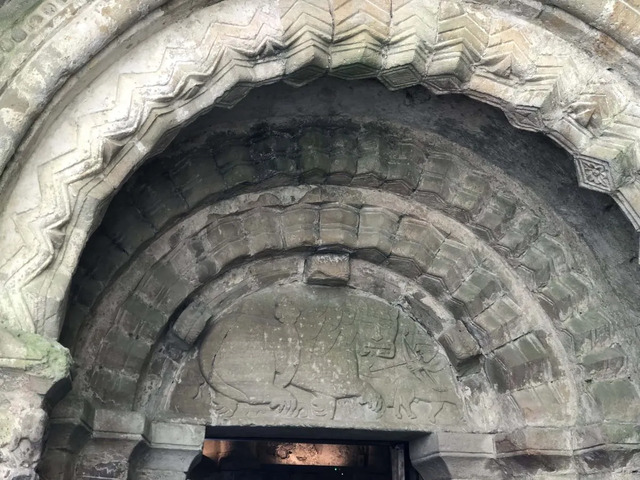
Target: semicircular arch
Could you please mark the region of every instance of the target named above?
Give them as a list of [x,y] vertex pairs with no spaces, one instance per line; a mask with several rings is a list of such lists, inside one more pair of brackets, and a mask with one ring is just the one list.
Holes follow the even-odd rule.
[[[99,216],[100,208],[131,171],[169,139],[166,133],[214,105],[231,107],[253,87],[282,79],[299,85],[327,72],[345,78],[379,77],[390,89],[420,84],[444,93],[454,91],[500,106],[516,126],[545,132],[576,155],[579,176],[584,186],[611,193],[636,226],[634,173],[637,169],[634,134],[628,126],[635,110],[632,91],[598,68],[575,68],[575,58],[590,62],[579,52],[558,62],[553,50],[560,41],[547,32],[514,19],[508,22],[489,8],[475,9],[472,5],[445,2],[436,9],[415,2],[392,4],[393,15],[383,9],[367,10],[364,5],[350,4],[332,20],[324,10],[305,4],[235,8],[234,2],[224,2],[196,11],[142,43],[111,66],[69,106],[48,129],[57,135],[43,138],[26,163],[8,201],[3,220],[11,247],[2,251],[7,257],[2,267],[8,294],[2,303],[5,321],[15,327],[33,330],[45,317],[57,326],[69,279],[84,241]],[[373,21],[368,30],[352,36],[351,14],[369,15]],[[41,196],[25,196],[25,191],[39,190]],[[606,109],[593,99],[606,98]],[[47,298],[40,298],[42,290],[51,292]],[[593,108],[583,109],[587,97]],[[306,7],[318,15],[303,14]],[[6,223],[16,221],[16,231]],[[116,72],[117,83],[108,72]],[[87,148],[76,148],[78,141]]]
[[[188,344],[194,341],[217,310],[229,304],[225,297],[237,298],[260,286],[265,279],[253,281],[237,276],[237,289],[215,279],[239,262],[287,251],[324,251],[344,253],[379,265],[415,285],[397,298],[411,309],[422,303],[424,310],[438,311],[450,324],[431,324],[462,373],[473,364],[492,379],[484,382],[508,395],[523,396],[552,384],[551,391],[558,395],[562,383],[572,392],[573,373],[552,321],[520,275],[499,253],[458,221],[394,193],[356,187],[303,185],[299,187],[279,187],[220,201],[172,227],[158,241],[146,246],[118,276],[110,280],[111,287],[92,308],[91,322],[80,331],[74,355],[79,365],[76,383],[96,392],[95,400],[130,409],[137,391],[154,391],[139,385],[142,366],[157,364],[147,358],[173,317],[172,334]],[[268,282],[283,280],[270,264],[262,273]],[[558,406],[573,403],[567,396],[556,398]],[[528,420],[534,423],[549,420],[530,415]],[[404,298],[412,289],[417,295],[411,299]],[[380,290],[381,286],[369,285],[369,290]],[[562,406],[560,417],[568,419]]]

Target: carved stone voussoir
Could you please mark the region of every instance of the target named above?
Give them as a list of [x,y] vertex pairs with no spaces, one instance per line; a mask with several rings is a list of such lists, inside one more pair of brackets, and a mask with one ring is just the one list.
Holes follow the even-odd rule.
[[[592,112],[591,104],[564,112],[568,99],[581,96],[586,81],[579,72],[603,71],[601,83],[587,87],[589,98],[600,98],[611,83],[621,91],[632,92],[627,83],[576,47],[560,41],[554,33],[534,23],[518,20],[492,6],[453,1],[436,2],[402,1],[333,2],[332,6],[310,2],[277,4],[227,1],[196,8],[188,15],[165,19],[166,26],[128,50],[106,57],[119,58],[94,80],[94,88],[79,91],[52,122],[40,122],[52,130],[39,132],[42,138],[21,161],[26,176],[7,197],[25,200],[7,203],[7,214],[0,218],[0,229],[6,236],[7,247],[0,248],[0,274],[6,294],[0,301],[3,323],[26,330],[56,332],[67,283],[98,207],[169,131],[178,128],[212,106],[232,106],[251,89],[287,77],[295,84],[296,73],[313,71],[313,77],[327,71],[351,79],[375,76],[392,88],[422,83],[444,93],[461,92],[520,115],[519,127],[544,131],[560,141],[565,135],[557,126],[568,116],[581,125],[598,124],[592,138],[583,131],[576,142],[563,143],[573,154],[594,157],[579,163],[581,184],[603,192],[613,192],[619,179],[634,175],[637,160],[626,154],[638,146],[637,104],[634,96],[620,114],[618,105]],[[8,96],[9,107],[0,102],[0,124],[17,126],[0,144],[9,154],[17,148],[24,128],[16,118],[34,118],[36,107],[19,96]],[[635,199],[625,198],[624,211],[633,219],[640,209]],[[79,184],[101,180],[101,188],[88,189]],[[69,224],[74,224],[73,242],[66,231]],[[47,95],[31,93],[27,98],[42,98]],[[604,164],[605,157],[612,161],[609,171]],[[92,202],[85,201],[88,190],[92,192]],[[122,148],[130,141],[137,149]],[[112,172],[104,177],[107,164]]]
[[345,254],[320,254],[309,257],[305,263],[305,277],[308,284],[325,285],[346,285],[349,280],[350,272],[349,255]]

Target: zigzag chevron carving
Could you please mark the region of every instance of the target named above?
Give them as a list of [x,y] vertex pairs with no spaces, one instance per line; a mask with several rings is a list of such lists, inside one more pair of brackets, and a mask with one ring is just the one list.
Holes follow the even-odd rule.
[[[581,185],[612,194],[640,230],[640,187],[634,177],[639,168],[640,102],[634,100],[623,105],[616,91],[628,89],[621,79],[599,71],[597,64],[585,58],[579,70],[572,59],[584,54],[545,31],[523,21],[508,22],[489,8],[456,1],[400,0],[287,0],[277,3],[227,0],[196,12],[156,34],[156,48],[164,48],[158,64],[140,73],[125,62],[141,52],[135,48],[124,54],[118,71],[110,75],[118,80],[105,96],[103,109],[79,114],[71,105],[57,121],[76,122],[76,132],[67,139],[63,154],[37,151],[31,156],[41,195],[38,207],[25,212],[9,212],[0,227],[19,231],[21,250],[10,258],[0,257],[0,275],[6,295],[0,301],[0,319],[11,327],[42,332],[46,318],[56,318],[77,254],[66,253],[74,217],[86,201],[94,202],[93,212],[116,186],[107,182],[89,196],[89,189],[113,169],[129,171],[148,154],[165,129],[176,127],[211,105],[231,106],[254,86],[286,77],[286,81],[298,86],[328,72],[346,78],[377,77],[392,89],[420,83],[442,93],[453,92],[464,93],[499,106],[517,127],[545,132],[575,154]],[[77,226],[73,241],[82,242],[91,226]],[[559,50],[576,54],[557,56]],[[128,163],[118,163],[126,153]],[[49,135],[55,135],[56,124],[52,126]],[[623,98],[636,98],[626,92]]]
[[[481,15],[470,12],[460,5],[452,2],[442,2],[440,9],[437,38],[434,55],[427,70],[428,76],[434,78],[428,84],[443,93],[452,88],[458,88],[469,80],[475,66],[480,60],[486,48],[489,37],[490,25],[490,20]],[[439,76],[449,80],[440,82]]]
[[438,31],[437,25],[439,5],[435,2],[423,2],[416,8],[418,4],[412,0],[400,0],[392,2],[390,36],[387,48],[384,68],[379,77],[388,88],[395,89],[416,85],[421,81],[434,48]]

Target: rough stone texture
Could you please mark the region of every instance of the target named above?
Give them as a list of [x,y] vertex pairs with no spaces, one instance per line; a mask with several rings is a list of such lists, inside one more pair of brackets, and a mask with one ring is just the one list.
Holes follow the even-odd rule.
[[[637,169],[634,88],[622,76],[606,68],[607,55],[584,55],[572,42],[563,42],[546,24],[519,20],[514,14],[531,18],[531,9],[512,9],[507,13],[494,6],[444,1],[438,6],[416,2],[382,3],[355,1],[330,9],[304,2],[260,6],[244,2],[239,7],[231,0],[200,8],[193,6],[190,15],[165,18],[162,31],[150,27],[146,42],[113,42],[113,48],[137,44],[125,56],[114,51],[92,88],[83,92],[80,87],[93,78],[91,73],[65,90],[66,100],[58,104],[65,113],[56,117],[55,140],[38,144],[25,158],[11,163],[4,178],[15,170],[27,173],[20,181],[7,183],[6,215],[0,218],[7,239],[3,267],[8,293],[0,304],[5,320],[15,327],[58,335],[65,290],[80,248],[69,248],[67,230],[80,234],[78,245],[84,242],[102,202],[146,155],[164,147],[172,135],[163,135],[211,105],[232,106],[253,87],[285,77],[298,86],[326,72],[349,80],[375,76],[393,90],[422,84],[438,92],[461,92],[502,107],[512,123],[522,128],[544,131],[575,155],[580,184],[612,195],[636,226],[640,225],[637,213],[638,186],[633,179]],[[9,87],[3,97],[10,106],[2,109],[7,132],[3,157],[14,152],[27,127],[22,120],[33,121],[42,106],[24,99],[49,97],[61,83],[54,80],[82,66],[106,40],[161,5],[161,0],[150,1],[133,8],[92,5],[76,17],[72,7],[63,15],[49,14],[56,18],[66,18],[65,28],[43,34],[86,37],[87,32],[98,32],[95,38],[78,41],[62,57],[42,47],[36,54],[61,59],[50,66],[46,83],[12,80],[12,85],[25,85],[19,92]],[[48,285],[44,300],[37,307],[24,300],[43,284]],[[89,187],[113,160],[122,166],[108,170],[112,176],[100,186]],[[96,145],[84,153],[72,143],[81,138],[95,139]],[[367,31],[353,35],[355,19],[367,18]],[[153,123],[163,104],[175,114],[162,116],[166,124]],[[222,173],[229,179],[248,174],[250,167]],[[469,204],[477,192],[467,192],[451,201]],[[139,149],[121,150],[123,142],[134,137]],[[132,82],[114,82],[113,78],[128,74],[133,64]],[[210,29],[212,18],[233,18]],[[405,169],[407,162],[396,162],[389,171]],[[412,183],[400,183],[394,187],[405,191]],[[63,44],[50,37],[47,46]],[[95,27],[82,30],[82,21]],[[240,72],[245,68],[253,72],[244,77]],[[404,28],[421,33],[405,35]],[[412,158],[409,149],[399,155]],[[29,67],[18,72],[28,77]],[[73,121],[83,117],[81,127]],[[110,105],[106,110],[94,103]]]
[[321,254],[310,257],[305,264],[305,275],[307,283],[312,284],[332,286],[343,285],[348,284],[350,273],[350,265],[348,255],[325,254]]
[[[203,119],[153,162],[142,168],[114,201],[115,214],[108,213],[88,249],[102,251],[104,260],[88,257],[81,264],[63,337],[80,363],[74,387],[99,408],[137,409],[150,419],[232,427],[260,423],[265,426],[331,425],[332,419],[300,413],[313,407],[312,399],[292,397],[299,379],[272,396],[266,394],[254,405],[228,390],[199,365],[201,341],[218,346],[223,337],[234,345],[225,350],[238,352],[229,382],[238,391],[250,387],[255,374],[241,377],[249,350],[261,367],[270,365],[257,347],[243,348],[241,341],[263,322],[275,321],[272,289],[283,292],[313,278],[318,257],[349,258],[349,269],[321,275],[402,309],[424,328],[456,376],[456,389],[464,421],[456,421],[445,411],[420,412],[434,403],[423,383],[412,386],[397,419],[388,379],[382,380],[383,416],[349,400],[350,392],[321,397],[335,407],[341,423],[373,431],[386,425],[398,432],[438,430],[479,433],[520,431],[528,426],[545,429],[608,418],[625,430],[632,420],[616,416],[595,400],[589,382],[613,373],[621,380],[636,368],[635,360],[607,360],[610,344],[623,341],[624,333],[606,329],[590,335],[598,320],[624,326],[624,307],[600,320],[602,303],[615,297],[620,288],[602,281],[594,256],[548,206],[499,170],[437,135],[423,136],[394,124],[328,120],[278,121],[244,130],[242,121],[232,116],[219,133],[212,133],[212,123]],[[525,442],[500,464],[511,472],[531,472],[546,462],[562,471],[573,468],[574,451],[543,452],[523,467],[520,462],[536,447]],[[403,144],[414,167],[399,171],[390,167],[393,154]],[[265,294],[268,308],[254,318],[240,307]],[[171,204],[177,198],[202,198],[199,204],[160,211],[155,205]],[[567,369],[566,356],[591,368],[583,372]],[[299,334],[278,336],[278,323],[267,330],[286,345]],[[207,171],[207,177],[184,181],[184,170]],[[135,200],[152,189],[154,202]],[[587,416],[578,415],[578,404],[590,404]],[[276,350],[296,357],[293,346]],[[223,183],[209,183],[208,178],[226,178]],[[495,464],[495,456],[477,460]],[[301,321],[300,328],[306,333],[310,324]],[[419,419],[406,424],[413,411]],[[311,302],[312,295],[295,295]]]
[[[413,445],[414,464],[431,477],[621,478],[638,473],[640,397],[638,350],[638,269],[630,229],[601,197],[576,192],[572,182],[612,196],[636,229],[640,228],[637,7],[625,1],[346,1],[220,2],[141,0],[0,2],[0,369],[0,468],[4,477],[34,478],[47,413],[68,373],[68,355],[48,339],[62,334],[78,365],[72,393],[54,413],[48,450],[41,467],[47,478],[183,478],[199,447],[205,424],[300,426],[311,419],[326,427],[338,417],[346,428],[431,434]],[[281,86],[268,88],[228,115],[215,111],[187,129],[161,157],[130,180],[108,209],[109,200],[144,160],[163,151],[182,127],[213,106],[233,107],[255,87],[281,80],[299,87],[326,74],[350,80],[376,78],[395,95],[361,81],[356,89],[324,80],[296,95]],[[433,100],[423,86],[437,93],[462,93],[501,108],[514,126],[547,134],[574,156],[576,175],[562,155],[536,137],[513,133],[503,118],[463,100]],[[391,376],[376,377],[376,364],[399,359],[402,345],[419,356],[407,363],[402,389],[388,390]],[[307,362],[296,351],[313,352],[308,335],[321,317],[333,326],[317,338],[337,336],[327,356]],[[298,291],[296,309],[307,317],[283,324],[273,299],[286,291]],[[427,376],[446,371],[454,397],[434,400]],[[378,339],[377,330],[392,317],[399,319],[393,348],[361,348],[362,339],[391,343],[389,330]],[[251,353],[267,373],[265,381],[245,369]],[[350,295],[365,303],[317,313]],[[440,402],[457,406],[455,415],[445,409],[413,412]],[[318,260],[327,254],[345,258],[329,268]],[[97,228],[84,260],[77,262],[88,235]],[[317,367],[322,384],[299,372]],[[272,353],[298,360],[270,365]],[[372,305],[384,305],[388,315],[369,315]],[[246,349],[254,335],[263,339],[262,348]],[[263,307],[257,320],[241,308]],[[298,403],[322,418],[302,417]],[[335,354],[337,369],[319,368]],[[80,264],[71,296],[67,287]],[[314,398],[295,398],[295,387]],[[330,377],[337,390],[327,394]]]
[[0,417],[0,478],[15,478],[20,477],[28,479],[35,478],[34,470],[40,457],[47,418],[46,414],[42,407],[42,398],[36,394],[29,394],[18,389],[11,391],[4,391],[6,385],[2,384],[3,390],[0,397],[1,412]]
[[144,416],[137,412],[94,409],[80,399],[68,397],[51,413],[51,439],[38,470],[44,478],[103,478],[116,479],[139,478],[159,478],[184,479],[189,467],[201,452],[204,435],[204,427],[191,425],[167,424],[147,421]]
[[51,404],[57,402],[69,387],[69,377],[70,357],[68,351],[59,344],[37,335],[0,329],[0,478],[7,479],[19,478],[28,479],[36,479],[35,468],[40,459],[47,422],[47,412]]
[[435,433],[410,443],[410,455],[412,463],[423,478],[444,479],[454,478],[458,479],[475,478],[483,479],[496,478],[500,476],[500,469],[495,459],[495,447],[491,435],[457,433]]
[[[45,377],[20,371],[12,368],[3,370],[0,376],[0,478],[7,479],[19,478],[26,479],[36,479],[35,468],[39,461],[43,446],[45,430],[47,426],[49,402],[58,401],[60,397],[66,390],[60,382],[65,383],[62,378]],[[45,393],[49,393],[49,398],[45,397]]]
[[[202,417],[208,415],[212,404],[218,415],[217,424],[244,424],[247,419],[266,424],[316,425],[342,427],[347,423],[354,428],[373,428],[420,429],[420,424],[452,425],[460,421],[459,399],[445,358],[434,340],[411,318],[383,302],[352,294],[346,289],[304,287],[296,284],[284,287],[268,289],[243,297],[234,309],[226,312],[223,318],[214,318],[215,325],[202,340],[197,355],[201,376],[191,370],[193,364],[184,368],[183,373],[189,380],[176,386],[168,409],[189,416]],[[212,401],[202,395],[203,402],[194,402],[192,389],[200,390],[203,376],[211,390]],[[253,352],[249,361],[245,351]]]

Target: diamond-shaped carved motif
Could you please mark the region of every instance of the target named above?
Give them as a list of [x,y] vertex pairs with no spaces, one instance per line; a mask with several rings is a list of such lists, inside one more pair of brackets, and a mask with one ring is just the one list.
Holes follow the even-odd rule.
[[597,161],[590,159],[578,158],[576,161],[578,165],[578,169],[580,174],[580,182],[582,186],[595,190],[606,192],[612,191],[613,186],[609,165],[603,162]]

